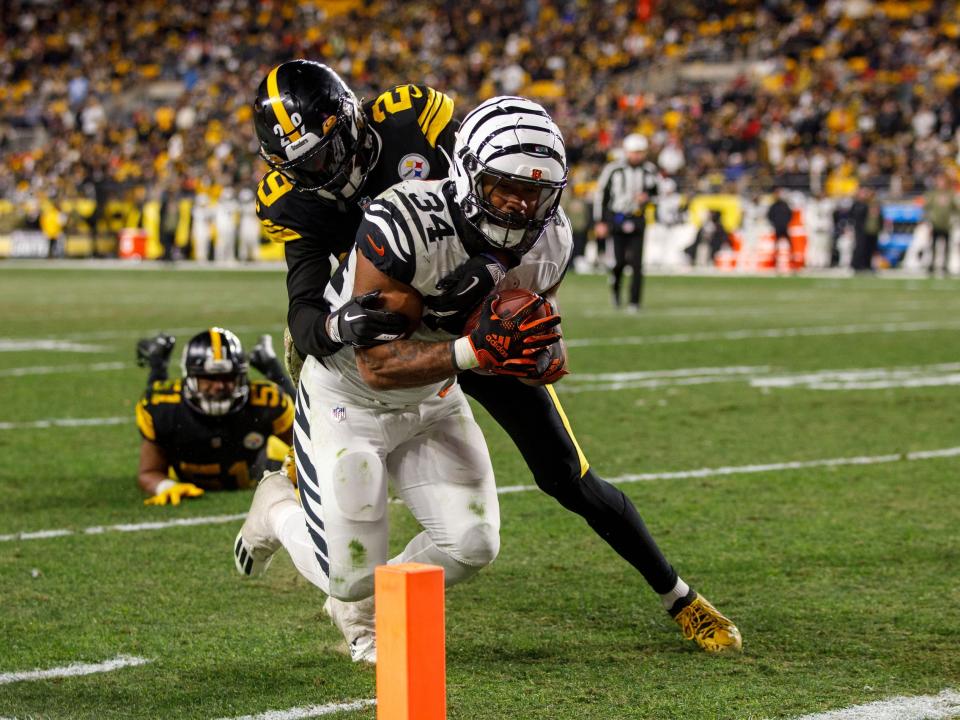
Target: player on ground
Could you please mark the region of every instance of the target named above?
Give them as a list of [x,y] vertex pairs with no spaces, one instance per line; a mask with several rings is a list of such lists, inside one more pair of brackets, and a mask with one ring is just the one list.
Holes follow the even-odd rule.
[[[152,496],[144,502],[149,505],[179,504],[182,498],[200,497],[206,490],[230,490],[252,487],[272,460],[277,468],[292,441],[293,405],[292,398],[273,382],[247,379],[248,362],[237,337],[229,330],[212,328],[193,337],[185,346],[182,359],[183,379],[154,379],[136,407],[136,421],[142,437],[138,478],[140,489]],[[156,344],[168,356],[174,344],[170,335],[167,340]],[[152,370],[155,374],[160,368],[158,363]]]
[[[288,266],[289,325],[298,353],[290,347],[293,373],[300,354],[323,358],[346,345],[369,345],[403,330],[405,323],[390,314],[362,306],[370,301],[358,297],[334,311],[322,295],[332,268],[351,244],[368,200],[400,180],[446,177],[454,142],[453,103],[445,95],[425,86],[405,85],[387,91],[360,107],[351,91],[332,70],[318,63],[294,61],[275,67],[262,82],[255,103],[255,119],[263,156],[273,169],[263,178],[258,193],[258,212],[268,235],[284,244]],[[570,429],[570,424],[552,387],[532,387],[513,378],[464,373],[457,379],[465,393],[477,400],[508,433],[523,455],[539,487],[585,519],[595,531],[644,576],[687,637],[709,652],[740,648],[740,636],[735,626],[678,577],[655,543],[629,498],[594,473]],[[438,327],[458,330],[469,313],[503,276],[517,258],[486,252],[474,255],[439,282],[441,295],[426,297]],[[299,129],[326,128],[328,133],[288,150],[304,138]]]

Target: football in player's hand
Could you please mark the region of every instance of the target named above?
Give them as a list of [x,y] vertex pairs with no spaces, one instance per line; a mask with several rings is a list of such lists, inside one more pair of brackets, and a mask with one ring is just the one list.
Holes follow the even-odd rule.
[[[509,317],[524,307],[532,300],[536,300],[539,295],[525,288],[506,289],[495,293],[500,297],[492,305],[493,312],[502,317]],[[556,381],[566,373],[564,369],[565,361],[565,353],[562,343],[558,341],[542,351],[548,354],[550,361],[543,378],[536,380],[523,380],[529,384],[540,385]],[[531,321],[550,316],[555,312],[550,302],[543,302],[528,315],[526,319]],[[468,318],[463,329],[463,334],[469,334],[478,326],[484,303],[479,304]],[[473,372],[486,375],[496,374],[481,368],[473,368]]]
[[[493,303],[492,309],[501,317],[508,317],[525,306],[530,301],[535,299],[539,296],[526,288],[517,288],[498,291],[499,299]],[[474,310],[468,318],[463,329],[463,334],[468,334],[476,328],[479,322],[480,316],[484,303],[482,301]],[[545,317],[552,314],[552,310],[550,304],[546,302],[532,312],[527,319],[532,320]]]

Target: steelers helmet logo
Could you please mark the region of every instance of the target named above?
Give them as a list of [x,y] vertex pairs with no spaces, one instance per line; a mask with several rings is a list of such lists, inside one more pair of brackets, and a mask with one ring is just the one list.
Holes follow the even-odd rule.
[[404,180],[427,179],[430,171],[430,166],[429,162],[424,156],[415,153],[411,153],[404,156],[400,161],[398,167],[398,175]]
[[265,439],[264,435],[256,432],[250,432],[245,436],[243,441],[244,447],[250,450],[256,450],[260,448],[264,445]]

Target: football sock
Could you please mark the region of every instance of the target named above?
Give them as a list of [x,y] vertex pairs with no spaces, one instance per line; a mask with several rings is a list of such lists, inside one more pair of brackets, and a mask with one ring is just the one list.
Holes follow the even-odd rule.
[[632,501],[618,488],[597,475],[591,467],[583,472],[576,447],[553,398],[544,388],[528,386],[508,378],[485,376],[465,371],[457,379],[465,392],[481,404],[512,438],[529,466],[540,489],[555,499],[565,508],[583,517],[593,530],[641,574],[653,590],[659,594],[668,592],[676,586],[677,574],[651,535]]
[[577,483],[569,483],[554,495],[565,506],[583,516],[598,535],[640,572],[654,591],[662,594],[675,587],[678,576],[652,537],[632,501],[618,488],[596,475],[591,467]]
[[305,511],[295,502],[291,501],[274,508],[270,518],[271,526],[299,572],[310,582],[325,592],[328,592],[327,579],[322,572],[316,556],[316,547],[307,530]]
[[660,595],[664,607],[671,615],[675,615],[696,598],[696,593],[678,576],[676,584],[672,590]]

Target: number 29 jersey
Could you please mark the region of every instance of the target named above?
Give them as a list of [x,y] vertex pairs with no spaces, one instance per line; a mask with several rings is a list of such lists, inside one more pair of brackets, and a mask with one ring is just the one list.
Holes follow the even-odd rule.
[[395,87],[364,103],[363,112],[378,148],[376,159],[355,202],[345,203],[323,199],[315,193],[297,190],[279,172],[271,171],[263,177],[257,192],[257,210],[265,235],[271,240],[284,243],[287,266],[287,287],[290,310],[288,321],[298,348],[302,354],[325,354],[337,350],[339,346],[324,347],[313,326],[318,320],[315,310],[326,312],[323,290],[334,270],[352,245],[366,205],[376,196],[398,182],[409,179],[421,180],[447,177],[457,123],[453,117],[454,103],[447,95],[427,86],[407,84]]

